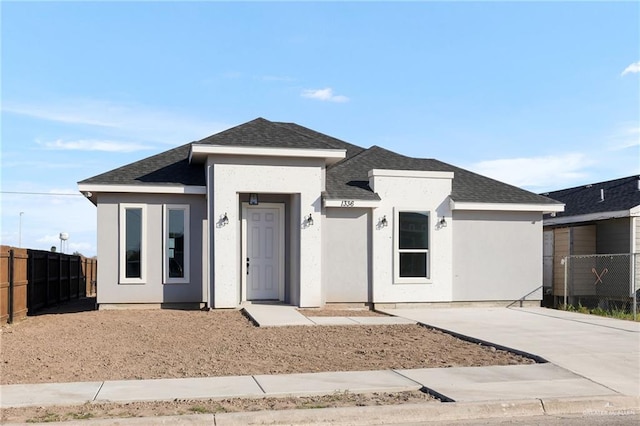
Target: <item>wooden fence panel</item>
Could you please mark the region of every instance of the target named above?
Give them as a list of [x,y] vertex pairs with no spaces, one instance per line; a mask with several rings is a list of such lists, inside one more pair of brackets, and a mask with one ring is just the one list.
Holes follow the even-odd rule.
[[5,324],[9,319],[9,297],[10,299],[9,290],[9,261],[10,257],[9,252],[10,248],[7,246],[1,246],[0,251],[0,323]]
[[27,250],[1,246],[0,249],[0,322],[4,323],[22,319],[26,317],[27,313],[27,288],[28,283],[27,279],[28,259]]
[[42,308],[74,299],[96,294],[97,260],[77,256],[38,250],[19,249],[6,246],[0,246],[0,323],[12,322],[26,317],[27,313],[33,313]]

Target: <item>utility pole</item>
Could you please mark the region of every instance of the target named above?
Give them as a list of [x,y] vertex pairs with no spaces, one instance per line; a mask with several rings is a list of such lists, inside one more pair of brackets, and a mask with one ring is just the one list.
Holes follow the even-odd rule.
[[20,212],[19,215],[19,236],[18,247],[21,248],[22,248],[21,238],[22,232],[22,219],[24,212]]

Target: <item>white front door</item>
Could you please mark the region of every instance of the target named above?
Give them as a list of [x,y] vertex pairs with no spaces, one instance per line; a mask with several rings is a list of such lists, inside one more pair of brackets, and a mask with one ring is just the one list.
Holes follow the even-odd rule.
[[243,209],[244,229],[244,260],[243,271],[245,279],[246,300],[282,300],[284,295],[284,209],[282,205],[272,204],[270,205],[250,206],[246,205]]

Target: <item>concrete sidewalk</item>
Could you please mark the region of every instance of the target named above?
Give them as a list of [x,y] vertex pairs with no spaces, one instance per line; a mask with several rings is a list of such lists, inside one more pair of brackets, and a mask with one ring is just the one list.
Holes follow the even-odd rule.
[[406,324],[414,324],[417,322],[405,318],[393,316],[353,316],[329,317],[307,316],[303,315],[293,306],[285,305],[277,303],[248,303],[242,306],[244,311],[259,327],[303,326],[322,325],[383,325]]
[[388,309],[383,312],[416,321],[448,332],[539,356],[556,365],[623,395],[640,396],[640,323],[542,308],[419,308],[415,309]]
[[0,406],[5,407],[14,407],[60,405],[79,405],[89,402],[100,402],[167,401],[178,399],[259,398],[263,397],[329,395],[339,392],[361,393],[410,391],[423,390],[440,397],[445,401],[476,401],[572,397],[615,396],[616,392],[554,365],[550,364],[521,365],[477,367],[409,369],[366,371],[216,377],[204,378],[139,380],[92,382],[4,385],[0,387]]

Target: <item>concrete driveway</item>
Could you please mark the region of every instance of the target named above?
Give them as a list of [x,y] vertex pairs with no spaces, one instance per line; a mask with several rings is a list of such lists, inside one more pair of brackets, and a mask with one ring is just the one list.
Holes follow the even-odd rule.
[[405,309],[386,309],[381,311],[389,314],[413,320],[433,327],[539,356],[554,364],[577,374],[623,395],[640,396],[640,323],[541,308],[409,308]]

